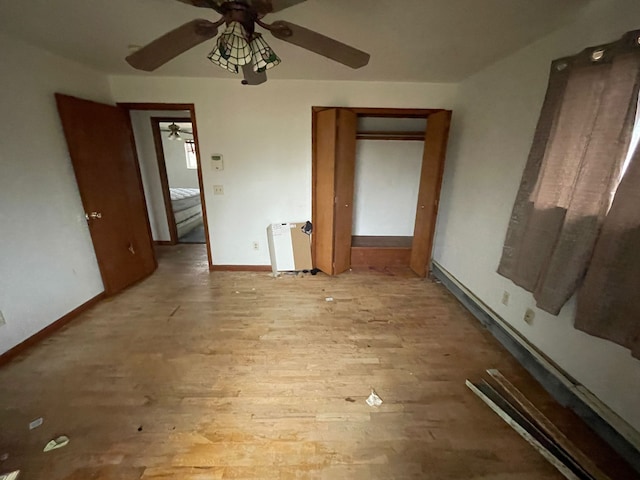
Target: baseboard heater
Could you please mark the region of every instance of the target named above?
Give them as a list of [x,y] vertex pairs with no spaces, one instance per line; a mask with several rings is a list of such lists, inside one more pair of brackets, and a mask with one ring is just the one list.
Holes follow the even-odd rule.
[[640,474],[640,434],[582,385],[578,384],[538,351],[523,337],[444,268],[434,260],[432,264],[432,273],[487,329],[560,404],[571,409],[629,463]]

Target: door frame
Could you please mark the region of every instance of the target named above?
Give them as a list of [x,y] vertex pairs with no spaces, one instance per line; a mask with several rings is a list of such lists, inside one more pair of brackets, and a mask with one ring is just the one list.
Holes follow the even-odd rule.
[[[187,117],[151,117],[150,119],[160,179],[163,195],[165,210],[167,218],[170,237],[169,245],[174,245],[178,244],[178,236],[177,227],[171,201],[168,176],[166,166],[166,160],[160,127],[160,122],[168,122],[191,123],[191,118]],[[204,193],[201,189],[200,194],[201,205],[203,202],[203,195]]]
[[193,135],[196,148],[196,154],[198,181],[200,191],[206,246],[209,270],[214,271],[210,238],[208,225],[206,204],[204,193],[204,184],[202,174],[202,160],[197,125],[195,106],[193,103],[146,103],[124,102],[120,102],[116,104],[125,109],[128,114],[129,122],[131,123],[130,111],[135,110],[140,110],[147,111],[151,110],[166,111],[188,111],[193,131]]
[[[450,110],[439,108],[435,109],[429,108],[382,108],[339,106],[312,106],[312,219],[317,218],[316,191],[317,167],[317,113],[329,109],[348,109],[355,112],[358,117],[397,118],[424,118],[428,121],[430,115],[441,112],[451,112]],[[433,221],[429,238],[429,244],[427,247],[429,251],[429,259],[427,262],[427,267],[430,262],[436,223],[440,189],[444,167],[444,155],[438,167],[439,171],[439,178],[436,187],[436,201],[434,206]],[[312,254],[312,259],[315,266],[316,254],[316,249],[313,241],[311,246]],[[414,136],[409,135],[405,138],[399,137],[394,137],[394,139],[401,140],[414,140],[419,139]]]

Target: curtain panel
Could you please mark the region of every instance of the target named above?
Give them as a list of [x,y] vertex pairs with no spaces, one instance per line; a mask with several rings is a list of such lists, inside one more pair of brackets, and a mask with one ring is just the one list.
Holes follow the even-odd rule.
[[[616,43],[586,49],[577,55],[556,60],[552,63],[547,92],[509,224],[498,272],[533,294],[539,308],[556,315],[581,284],[589,269],[590,285],[595,285],[613,271],[601,266],[591,272],[590,267],[594,250],[618,185],[629,146],[635,119],[640,75],[640,29],[626,34]],[[617,226],[633,224],[627,209],[617,205],[626,201],[616,197]],[[577,324],[597,335],[596,322],[583,319]],[[616,256],[629,254],[621,241],[611,239],[618,247]],[[614,259],[601,252],[601,261],[604,265]],[[607,230],[612,237],[614,228],[608,224]],[[621,264],[628,265],[622,257],[616,257]],[[592,286],[590,295],[597,296]],[[598,252],[608,247],[598,246]],[[583,312],[592,307],[583,307]],[[640,313],[636,308],[636,318]]]
[[618,188],[611,209],[604,222],[601,233],[596,244],[592,260],[583,284],[578,293],[575,327],[592,335],[607,339],[630,349],[634,357],[640,358],[640,151],[636,151]]

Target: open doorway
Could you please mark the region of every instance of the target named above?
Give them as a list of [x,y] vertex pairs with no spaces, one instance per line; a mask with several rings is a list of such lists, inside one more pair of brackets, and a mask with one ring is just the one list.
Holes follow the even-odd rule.
[[193,125],[189,118],[150,117],[153,134],[158,166],[170,236],[171,243],[206,244],[206,239],[202,211],[202,201],[198,178],[197,148],[193,134]]
[[[213,269],[203,185],[197,123],[193,104],[169,104],[125,103],[119,105],[129,112],[133,134],[135,141],[153,241],[156,246],[161,247],[181,245],[186,247],[202,249],[202,255],[197,258],[204,260],[206,255],[209,270]],[[179,137],[169,140],[173,128]]]

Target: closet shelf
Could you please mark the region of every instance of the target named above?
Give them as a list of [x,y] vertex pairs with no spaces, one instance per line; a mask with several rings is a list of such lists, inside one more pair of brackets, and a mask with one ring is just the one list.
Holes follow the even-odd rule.
[[356,139],[361,140],[393,140],[424,141],[425,137],[425,131],[360,131],[356,133]]
[[386,248],[412,248],[413,236],[352,236],[352,247]]

